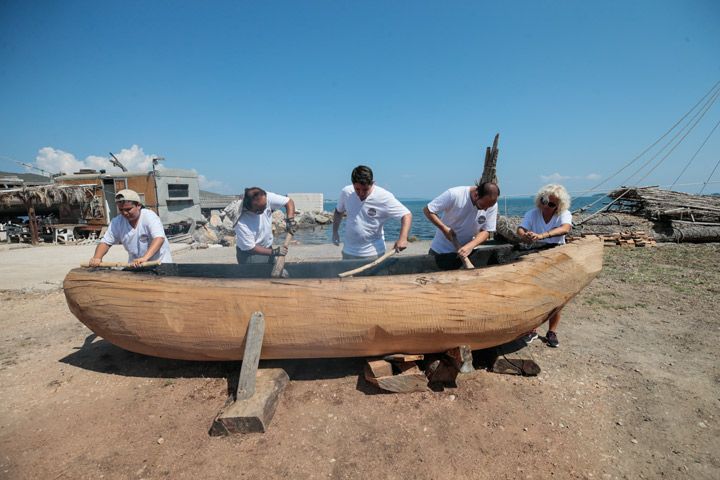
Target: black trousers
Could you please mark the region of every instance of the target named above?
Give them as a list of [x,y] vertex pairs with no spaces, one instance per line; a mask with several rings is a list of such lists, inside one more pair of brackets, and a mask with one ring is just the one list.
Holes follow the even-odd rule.
[[236,257],[238,264],[273,264],[274,255],[262,255],[256,254],[236,248]]
[[434,257],[437,267],[442,270],[453,270],[460,269],[463,263],[457,253],[449,253],[441,254],[436,252],[431,248],[428,253]]

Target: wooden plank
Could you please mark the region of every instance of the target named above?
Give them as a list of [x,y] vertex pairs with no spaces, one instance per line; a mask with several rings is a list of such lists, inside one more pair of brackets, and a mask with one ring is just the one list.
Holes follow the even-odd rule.
[[373,384],[384,390],[395,393],[409,393],[427,390],[427,379],[423,373],[414,362],[409,362],[402,364],[398,375],[385,375],[375,376],[373,372],[386,373],[388,368],[379,362],[384,362],[387,366],[392,367],[389,363],[383,360],[372,362],[370,361],[366,362],[364,375],[367,381]]
[[400,375],[423,374],[416,362],[411,361],[409,362],[405,362],[397,365],[400,373]]
[[384,360],[367,360],[366,363],[367,368],[366,371],[366,379],[371,382],[375,379],[380,377],[391,376],[393,375],[392,368],[391,364]]
[[378,378],[378,387],[384,390],[395,393],[409,393],[427,391],[427,379],[423,373],[415,373],[411,374],[407,374]]
[[386,356],[382,358],[387,361],[394,362],[412,362],[422,360],[424,359],[424,354],[391,354]]
[[266,432],[275,412],[280,397],[289,382],[289,377],[283,369],[262,369],[257,372],[255,394],[251,397],[243,400],[229,401],[218,414],[214,420],[209,433],[213,436],[222,436],[239,433],[257,433]]
[[264,316],[262,312],[254,312],[249,322],[245,340],[245,346],[236,399],[241,400],[249,398],[255,393],[255,383],[257,370],[259,363],[265,328]]

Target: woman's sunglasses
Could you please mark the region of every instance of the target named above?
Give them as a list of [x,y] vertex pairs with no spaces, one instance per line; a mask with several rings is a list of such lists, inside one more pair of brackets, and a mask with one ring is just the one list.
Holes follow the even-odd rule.
[[541,198],[541,203],[551,208],[553,208],[557,207],[557,204],[553,202],[549,201],[549,199],[547,199],[543,198],[542,200]]

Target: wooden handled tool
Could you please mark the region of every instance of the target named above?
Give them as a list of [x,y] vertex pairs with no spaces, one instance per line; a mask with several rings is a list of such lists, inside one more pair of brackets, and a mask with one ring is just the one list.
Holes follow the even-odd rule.
[[343,278],[357,274],[367,270],[381,263],[396,253],[396,250],[393,248],[388,251],[383,255],[377,259],[370,263],[355,269],[340,273],[337,275],[341,278]]
[[[275,258],[275,263],[272,270],[271,274],[271,278],[279,278],[282,274],[284,267],[286,256],[279,256]],[[294,235],[288,232],[285,240],[283,245],[288,248]]]
[[[463,262],[464,268],[469,269],[473,269],[475,268],[471,261],[470,261],[468,257],[461,257]],[[453,244],[457,251],[458,250],[462,247],[458,241],[454,236],[452,242]]]
[[[86,268],[110,268],[115,267],[132,268],[134,264],[122,262],[102,262],[96,267],[90,267],[89,262],[85,262],[81,264],[81,267]],[[142,264],[139,268],[157,266],[161,265],[161,261],[149,261]]]

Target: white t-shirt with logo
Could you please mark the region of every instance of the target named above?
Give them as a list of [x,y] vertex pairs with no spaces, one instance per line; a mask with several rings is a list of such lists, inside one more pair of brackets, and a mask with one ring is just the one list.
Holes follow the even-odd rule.
[[363,201],[358,197],[352,185],[348,185],[341,190],[336,209],[340,213],[347,212],[347,219],[344,232],[344,239],[343,252],[350,255],[364,257],[385,254],[385,241],[383,225],[388,219],[399,219],[411,212],[397,200],[392,193],[374,184],[369,196]]
[[271,248],[273,243],[272,224],[272,212],[282,208],[288,203],[289,197],[279,195],[271,192],[267,192],[267,204],[265,209],[262,213],[258,214],[247,210],[243,210],[234,228],[236,236],[236,247],[243,251],[248,251],[253,249],[257,245],[267,248]]
[[[458,242],[462,245],[467,244],[481,230],[492,232],[496,230],[497,215],[498,209],[497,204],[485,210],[478,210],[471,200],[469,186],[460,186],[448,189],[430,202],[427,206],[430,211],[440,216],[444,224],[451,228],[456,234]],[[453,245],[438,228],[431,244],[431,249],[438,253],[453,253],[457,251]]]
[[127,219],[121,215],[115,216],[100,242],[110,245],[122,244],[129,255],[129,263],[141,257],[146,253],[153,239],[162,237],[164,241],[159,251],[148,260],[164,263],[173,263],[170,251],[169,243],[165,235],[162,223],[156,213],[148,209],[142,208],[135,228],[132,227]]
[[[548,223],[545,223],[541,209],[535,208],[526,213],[520,225],[523,229],[539,234],[545,233],[564,224],[568,224],[572,225],[572,214],[567,210],[553,216]],[[537,242],[551,244],[565,244],[565,235],[553,237],[540,240]]]

